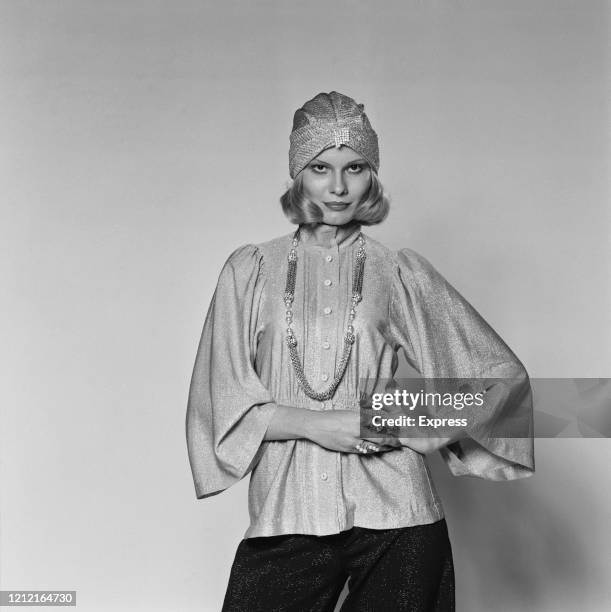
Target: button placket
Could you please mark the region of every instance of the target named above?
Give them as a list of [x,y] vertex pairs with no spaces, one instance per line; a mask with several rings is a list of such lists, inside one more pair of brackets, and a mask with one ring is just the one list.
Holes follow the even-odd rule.
[[338,526],[338,485],[336,469],[336,461],[334,455],[328,456],[330,454],[325,452],[320,461],[316,472],[319,485],[314,487],[318,494],[319,499],[316,507],[323,509],[320,515],[325,529],[330,529],[337,530]]
[[308,485],[308,491],[311,497],[312,507],[320,509],[317,513],[320,523],[320,529],[336,531],[338,526],[338,514],[337,509],[339,484],[336,460],[336,456],[340,453],[334,453],[315,444],[308,447],[310,451],[308,465],[304,477]]
[[[337,525],[340,532],[346,528],[345,519],[347,511],[343,494],[339,487],[336,487],[336,497],[335,502],[337,514]],[[338,482],[341,482],[342,478],[342,453],[336,453],[335,460],[335,476]]]
[[338,310],[339,306],[338,302],[339,296],[338,292],[339,270],[339,248],[335,246],[323,255],[321,263],[321,271],[322,287],[320,288],[322,315],[319,320],[321,337],[320,364],[320,379],[324,384],[331,380],[335,374],[336,346],[336,334]]

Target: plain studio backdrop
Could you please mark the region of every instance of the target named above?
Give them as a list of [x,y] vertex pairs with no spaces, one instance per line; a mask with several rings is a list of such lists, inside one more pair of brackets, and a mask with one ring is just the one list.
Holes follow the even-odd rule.
[[[80,611],[134,610],[219,611],[236,547],[247,526],[247,480],[215,497],[197,502],[187,459],[184,425],[188,387],[202,324],[223,262],[238,245],[264,241],[292,231],[277,202],[288,180],[288,140],[294,109],[321,91],[339,90],[364,103],[381,143],[381,178],[393,201],[389,220],[368,232],[392,248],[410,247],[426,256],[484,316],[523,361],[532,377],[610,377],[611,327],[609,3],[594,1],[511,1],[259,2],[6,0],[0,3],[0,118],[3,298],[1,435],[0,578],[2,589],[75,589]],[[436,456],[430,459],[446,511],[454,549],[458,611],[596,611],[610,609],[611,556],[609,471],[611,450],[608,439],[544,439],[536,442],[537,474],[529,480],[502,483],[452,477]]]

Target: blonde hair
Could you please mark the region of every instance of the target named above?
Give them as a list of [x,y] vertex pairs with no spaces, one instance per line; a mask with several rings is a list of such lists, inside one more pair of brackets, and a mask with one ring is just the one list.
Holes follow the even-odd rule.
[[[292,184],[280,198],[280,202],[284,213],[291,222],[298,225],[305,224],[313,224],[322,222],[323,214],[322,209],[304,195],[302,174],[300,172],[294,180]],[[372,171],[370,188],[356,208],[355,214],[353,219],[363,225],[373,225],[381,223],[388,214],[390,206],[390,199],[384,191],[382,184],[376,173]]]

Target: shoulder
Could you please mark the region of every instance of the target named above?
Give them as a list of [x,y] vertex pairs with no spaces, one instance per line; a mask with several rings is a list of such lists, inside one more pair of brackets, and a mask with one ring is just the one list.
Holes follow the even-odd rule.
[[398,267],[405,272],[410,272],[416,275],[427,275],[436,274],[437,272],[435,268],[428,259],[421,254],[410,248],[402,248],[397,251],[395,256]]
[[253,265],[262,257],[257,245],[253,244],[244,244],[234,249],[227,258],[224,267],[240,267],[249,265]]
[[409,248],[402,248],[395,251],[378,241],[368,236],[366,236],[368,253],[373,255],[377,263],[381,261],[385,262],[391,267],[393,272],[400,275],[425,276],[429,276],[438,272],[427,258],[414,250]]
[[239,246],[229,255],[224,264],[223,269],[238,270],[251,270],[255,268],[263,270],[266,261],[273,261],[280,257],[285,258],[291,245],[293,233],[289,233],[270,240],[258,243],[250,243]]
[[244,244],[234,249],[226,259],[219,275],[219,286],[240,286],[246,284],[263,276],[264,267],[262,255],[256,244]]
[[365,240],[365,248],[367,260],[380,271],[385,271],[392,273],[396,263],[395,260],[395,254],[392,250],[382,243],[368,235],[363,233]]
[[397,286],[409,287],[422,293],[440,289],[447,282],[428,259],[418,252],[410,248],[404,248],[394,251],[376,240],[367,237],[368,252],[374,256],[376,264],[384,266]]
[[397,261],[397,269],[402,285],[411,287],[422,295],[426,294],[432,299],[436,299],[432,296],[446,296],[451,293],[455,293],[455,290],[448,281],[436,268],[428,259],[419,253],[409,248],[404,248],[397,251],[396,255]]
[[290,250],[294,233],[294,231],[263,242],[258,243],[255,245],[262,257],[268,259],[285,258]]

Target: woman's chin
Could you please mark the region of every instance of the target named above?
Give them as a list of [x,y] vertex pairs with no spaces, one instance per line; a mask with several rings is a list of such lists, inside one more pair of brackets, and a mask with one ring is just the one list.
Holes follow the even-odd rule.
[[349,223],[353,220],[353,214],[351,213],[346,214],[345,212],[341,212],[325,211],[322,222],[323,224],[337,226],[345,225]]

